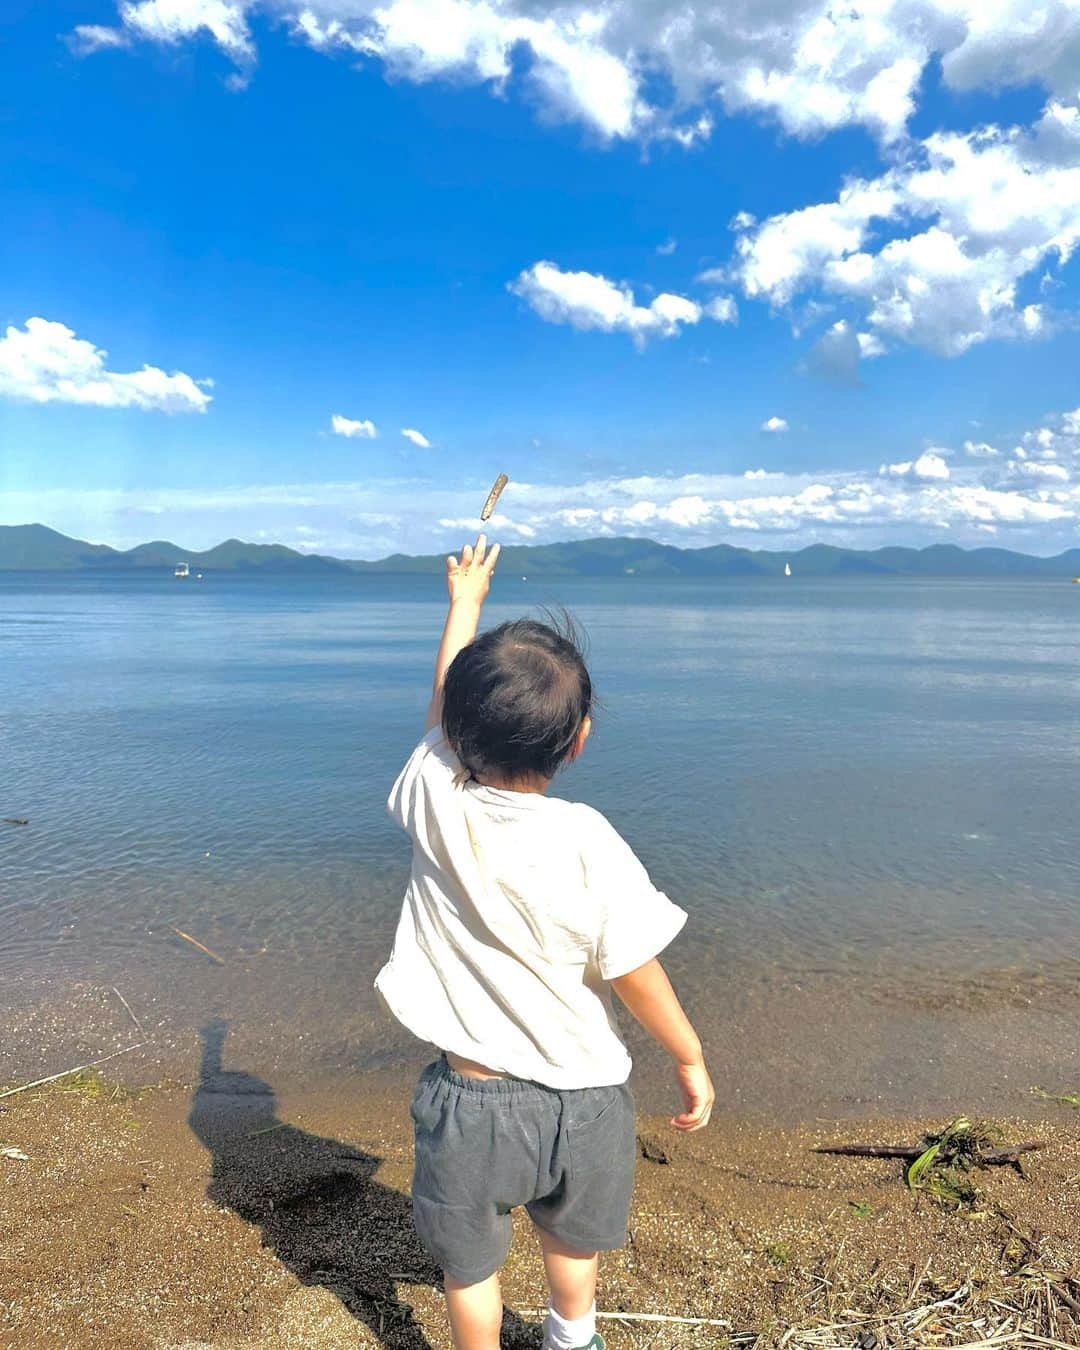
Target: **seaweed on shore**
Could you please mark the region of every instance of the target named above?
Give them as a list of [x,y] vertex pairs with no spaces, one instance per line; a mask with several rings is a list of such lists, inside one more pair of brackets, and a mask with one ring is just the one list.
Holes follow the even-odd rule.
[[969,1174],[974,1170],[992,1166],[1010,1166],[1023,1176],[1020,1155],[1045,1147],[1040,1141],[1024,1141],[1010,1145],[1004,1144],[1002,1132],[995,1126],[959,1115],[939,1132],[927,1132],[916,1145],[864,1144],[855,1143],[819,1147],[813,1152],[858,1157],[896,1158],[904,1161],[904,1181],[912,1192],[924,1192],[938,1202],[961,1209],[975,1207],[979,1194]]
[[1032,1094],[1046,1100],[1080,1109],[1080,1091],[1054,1093],[1037,1086],[1030,1089]]

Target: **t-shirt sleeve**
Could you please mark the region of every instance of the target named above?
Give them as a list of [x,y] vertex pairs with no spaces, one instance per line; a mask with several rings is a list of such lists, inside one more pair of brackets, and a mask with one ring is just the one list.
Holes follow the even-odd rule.
[[686,923],[688,914],[654,886],[646,870],[629,845],[600,813],[585,808],[587,813],[582,848],[587,888],[599,901],[601,924],[596,947],[596,955],[601,976],[606,980],[615,979],[643,965],[665,949]]
[[454,753],[446,743],[440,726],[436,725],[428,731],[416,747],[402,769],[392,787],[387,802],[387,810],[395,822],[416,839],[418,827],[423,828],[433,794],[444,792],[452,786],[455,773],[461,768]]

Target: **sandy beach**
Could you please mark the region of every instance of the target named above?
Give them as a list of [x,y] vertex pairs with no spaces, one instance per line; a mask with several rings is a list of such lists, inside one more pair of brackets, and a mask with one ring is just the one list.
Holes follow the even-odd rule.
[[[0,1341],[5,1347],[106,1346],[113,1350],[385,1346],[392,1350],[449,1350],[436,1273],[418,1245],[410,1223],[411,1138],[407,1084],[400,1072],[347,1075],[323,1084],[272,1084],[232,1060],[222,1026],[206,1028],[198,1081],[132,1089],[91,1073],[0,1100]],[[1007,1165],[975,1171],[976,1200],[960,1208],[908,1190],[897,1160],[835,1157],[811,1152],[817,1146],[848,1141],[911,1143],[946,1122],[939,1119],[810,1120],[794,1125],[722,1112],[706,1132],[681,1137],[655,1116],[639,1117],[639,1171],[629,1244],[601,1264],[600,1311],[639,1317],[601,1322],[611,1348],[860,1346],[861,1350],[930,1345],[1080,1345],[1080,1115],[1066,1104],[1043,1101],[1043,1119],[997,1120],[1003,1141],[1038,1139],[1047,1147],[1024,1156],[1022,1174]],[[506,1347],[536,1347],[543,1288],[539,1252],[522,1222],[504,1276]]]

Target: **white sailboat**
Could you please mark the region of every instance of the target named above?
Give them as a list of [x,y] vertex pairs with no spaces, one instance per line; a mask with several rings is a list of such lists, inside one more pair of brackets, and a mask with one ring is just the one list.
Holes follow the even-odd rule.
[[784,573],[785,577],[791,577],[792,571],[790,563],[785,562]]
[[174,578],[187,578],[189,575],[189,565],[185,562],[176,565],[174,569]]

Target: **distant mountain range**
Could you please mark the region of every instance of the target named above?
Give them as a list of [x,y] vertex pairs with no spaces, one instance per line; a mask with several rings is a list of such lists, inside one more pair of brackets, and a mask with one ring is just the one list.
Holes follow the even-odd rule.
[[[1080,576],[1080,547],[1052,557],[1039,557],[997,548],[966,550],[947,544],[922,548],[886,547],[871,551],[853,550],[818,544],[794,551],[747,550],[723,544],[686,550],[640,538],[599,538],[536,546],[505,546],[499,559],[503,570],[536,577],[685,576],[778,576],[789,563],[795,576],[1060,577]],[[334,573],[429,574],[443,571],[445,555],[413,556],[399,554],[372,562],[301,553],[282,545],[249,544],[233,538],[203,552],[185,550],[168,541],[153,541],[124,551],[73,539],[40,524],[0,527],[0,571],[123,572],[170,569],[185,561],[193,571],[272,574],[287,573]]]

